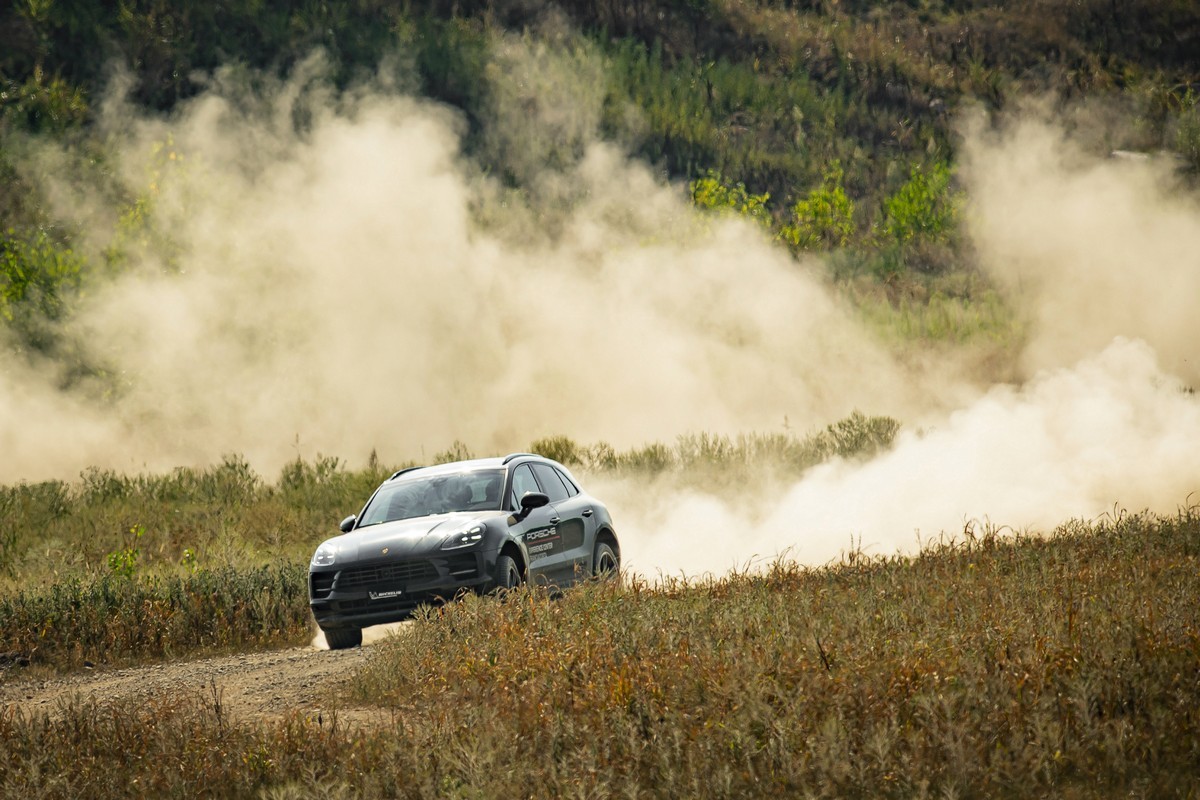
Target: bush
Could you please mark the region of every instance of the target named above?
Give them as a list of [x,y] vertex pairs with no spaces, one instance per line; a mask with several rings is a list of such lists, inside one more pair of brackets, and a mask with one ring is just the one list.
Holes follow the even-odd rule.
[[915,164],[912,168],[909,180],[884,202],[885,216],[883,230],[886,237],[898,243],[907,243],[917,239],[934,242],[948,241],[957,223],[959,199],[951,190],[951,176],[949,167],[943,163],[937,163],[928,172]]
[[582,464],[584,460],[584,454],[582,448],[570,438],[565,436],[550,436],[530,442],[529,451],[569,466]]
[[705,177],[694,180],[689,184],[693,203],[698,207],[708,210],[727,213],[731,212],[747,218],[764,227],[770,227],[772,220],[767,204],[770,194],[756,195],[748,192],[743,183],[729,184],[724,178],[710,170]]
[[31,132],[60,134],[68,130],[82,126],[89,118],[89,110],[84,91],[57,77],[47,78],[39,65],[23,84],[10,83],[0,95],[0,120],[17,128]]
[[813,190],[803,199],[796,202],[792,209],[792,222],[782,228],[781,237],[793,246],[803,249],[830,248],[844,247],[849,243],[854,232],[853,212],[855,207],[843,188],[843,171],[840,163],[835,161],[826,173],[821,186]]
[[32,316],[55,321],[62,316],[67,298],[79,287],[87,262],[68,246],[56,241],[43,229],[30,232],[19,232],[9,228],[0,238],[0,318],[10,324],[20,324]]

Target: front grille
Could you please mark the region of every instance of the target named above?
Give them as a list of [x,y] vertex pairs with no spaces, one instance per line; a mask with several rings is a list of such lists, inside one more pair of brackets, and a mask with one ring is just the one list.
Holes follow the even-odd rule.
[[420,561],[407,561],[346,569],[340,572],[336,585],[339,590],[347,590],[376,585],[393,585],[437,579],[439,573],[431,561]]

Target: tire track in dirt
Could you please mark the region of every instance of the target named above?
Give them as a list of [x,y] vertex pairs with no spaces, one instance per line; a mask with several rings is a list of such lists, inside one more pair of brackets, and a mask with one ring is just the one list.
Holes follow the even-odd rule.
[[87,670],[60,677],[37,680],[19,680],[0,683],[0,714],[15,710],[26,715],[54,714],[73,701],[140,703],[157,696],[199,696],[210,705],[220,704],[221,713],[241,722],[281,717],[297,711],[314,716],[321,714],[327,719],[335,712],[339,720],[363,722],[380,717],[379,709],[345,707],[339,699],[340,690],[369,655],[370,647],[336,651],[306,646],[112,669]]

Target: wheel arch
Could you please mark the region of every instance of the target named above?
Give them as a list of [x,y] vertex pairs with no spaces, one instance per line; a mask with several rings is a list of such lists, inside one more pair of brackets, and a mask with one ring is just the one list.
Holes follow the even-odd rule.
[[621,560],[621,551],[619,543],[612,529],[608,527],[604,527],[597,531],[596,540],[597,548],[601,543],[608,544],[613,550],[616,555],[619,563]]
[[521,548],[510,540],[503,545],[497,555],[506,555],[512,558],[516,564],[521,575],[522,579],[528,579],[527,568],[527,563]]

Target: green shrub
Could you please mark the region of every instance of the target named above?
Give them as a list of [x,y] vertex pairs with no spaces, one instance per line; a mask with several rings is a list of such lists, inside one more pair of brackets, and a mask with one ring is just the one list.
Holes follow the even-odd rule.
[[651,475],[662,473],[672,468],[676,463],[676,455],[667,445],[656,442],[651,444],[636,448],[618,456],[617,464],[620,470]]
[[33,316],[55,321],[62,316],[66,300],[79,286],[86,267],[86,261],[68,246],[56,241],[44,230],[22,233],[9,228],[0,238],[0,319],[12,324]]
[[915,239],[937,242],[949,240],[957,222],[960,199],[951,189],[951,174],[948,165],[940,162],[927,171],[918,165],[912,167],[909,180],[884,202],[885,216],[883,230],[886,237],[896,242],[907,243]]
[[455,440],[450,447],[445,450],[434,454],[433,458],[431,463],[435,464],[449,462],[467,460],[474,457],[472,453],[466,444],[459,440]]
[[770,227],[772,220],[767,204],[770,194],[755,194],[749,193],[743,183],[730,184],[724,178],[710,170],[705,177],[694,180],[689,184],[693,203],[698,207],[708,210],[727,213],[731,212],[747,218],[764,227]]
[[880,452],[890,448],[900,427],[898,421],[885,417],[869,417],[855,410],[851,416],[830,425],[814,439],[814,448],[826,458],[833,456],[844,458],[856,458],[867,460]]
[[803,249],[830,248],[844,247],[849,243],[854,232],[854,206],[843,188],[844,173],[840,163],[835,161],[826,172],[821,185],[792,206],[792,222],[782,228],[781,237],[793,246]]
[[12,82],[6,87],[0,82],[0,108],[0,120],[15,127],[34,133],[49,133],[60,134],[68,130],[82,126],[89,118],[89,109],[84,91],[58,77],[47,77],[40,66],[36,66],[30,76],[20,86]]
[[584,453],[582,448],[574,441],[567,436],[550,436],[535,440],[529,445],[529,451],[569,466],[582,464],[584,460]]
[[[178,468],[166,474],[124,475],[96,468],[85,470],[76,483],[51,482],[0,487],[0,576],[15,583],[106,570],[115,573],[168,574],[211,563],[261,564],[279,558],[308,559],[316,544],[335,533],[337,521],[361,508],[363,501],[396,469],[375,459],[364,468],[351,470],[335,457],[318,456],[314,461],[296,460],[285,465],[275,483],[264,481],[241,455],[231,454],[208,468]],[[619,450],[604,442],[585,446],[565,436],[550,436],[531,442],[530,449],[578,468],[584,473],[665,477],[680,487],[716,489],[747,476],[747,471],[767,469],[790,478],[832,457],[869,456],[888,446],[899,424],[892,419],[857,414],[810,435],[779,433],[730,436],[703,432],[680,435],[672,445],[660,442]],[[472,457],[466,444],[457,441],[427,463],[461,460]],[[130,529],[143,531],[131,540]]]
[[110,572],[115,576],[131,580],[137,572],[140,551],[136,543],[145,535],[145,528],[140,525],[135,525],[129,529],[130,542],[126,547],[108,554],[107,561]]

